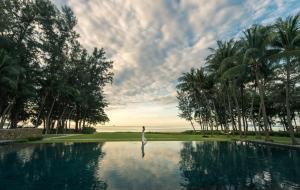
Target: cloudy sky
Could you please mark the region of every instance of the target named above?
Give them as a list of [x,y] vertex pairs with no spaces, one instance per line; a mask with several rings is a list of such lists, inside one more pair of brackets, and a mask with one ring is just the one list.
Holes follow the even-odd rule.
[[52,0],[58,5],[68,5],[73,9],[78,19],[77,31],[81,35],[80,40],[83,45],[90,50],[94,47],[104,47],[109,58],[113,60],[115,77],[112,85],[106,88],[106,94],[110,104],[107,111],[111,121],[108,125],[131,125],[174,126],[189,125],[185,121],[177,117],[178,113],[176,99],[176,82],[181,73],[188,71],[192,67],[201,67],[208,52],[208,47],[214,47],[217,39],[229,39],[241,35],[241,31],[254,23],[269,23],[281,16],[286,16],[300,11],[300,0],[168,0]]

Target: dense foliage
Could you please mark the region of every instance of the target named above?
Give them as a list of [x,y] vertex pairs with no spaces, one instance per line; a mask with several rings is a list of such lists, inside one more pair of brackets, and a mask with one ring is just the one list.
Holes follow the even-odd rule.
[[1,116],[0,121],[0,128],[4,127],[5,123],[9,123],[8,128],[16,128],[21,121],[26,122],[30,120],[36,128],[42,123],[47,134],[54,129],[57,131],[63,131],[71,127],[71,121],[74,121],[76,130],[86,127],[99,122],[107,122],[108,118],[104,111],[107,104],[103,91],[104,86],[112,81],[113,74],[111,71],[112,65],[112,61],[107,60],[104,49],[95,48],[90,54],[79,42],[79,36],[75,29],[77,22],[75,15],[69,7],[58,8],[49,0],[30,1],[24,0],[2,0],[0,3],[0,112]]
[[192,68],[189,72],[185,73],[180,77],[178,85],[177,84],[180,115],[179,116],[191,122],[194,128],[193,122],[197,122],[200,126],[200,130],[218,130],[220,129],[226,133],[232,132],[239,133],[241,137],[247,133],[251,124],[256,134],[264,133],[267,141],[270,133],[276,124],[283,126],[283,130],[288,131],[294,145],[297,143],[294,135],[299,117],[300,107],[300,85],[299,81],[300,75],[300,14],[298,14],[284,19],[280,18],[273,24],[265,26],[259,25],[255,25],[244,31],[242,36],[238,39],[232,39],[228,41],[218,41],[216,48],[210,48],[211,53],[205,60],[205,64],[202,68],[196,69]]

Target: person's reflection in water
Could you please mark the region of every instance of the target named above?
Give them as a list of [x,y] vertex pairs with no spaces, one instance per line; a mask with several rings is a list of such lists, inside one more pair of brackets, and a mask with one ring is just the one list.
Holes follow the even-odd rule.
[[145,154],[144,149],[145,144],[146,143],[142,142],[141,150],[142,154],[142,158],[144,158]]
[[145,155],[144,148],[145,144],[146,146],[147,140],[145,137],[145,128],[143,125],[142,130],[142,145],[141,149],[142,153],[142,157],[143,159]]

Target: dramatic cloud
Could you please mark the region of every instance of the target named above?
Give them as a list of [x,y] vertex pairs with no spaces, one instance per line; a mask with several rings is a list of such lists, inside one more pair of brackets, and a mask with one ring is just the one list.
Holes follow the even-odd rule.
[[199,67],[203,65],[203,61],[208,52],[207,48],[215,46],[215,41],[219,39],[229,39],[241,35],[240,31],[254,23],[268,23],[280,16],[285,16],[300,10],[300,0],[177,0],[157,0],[153,1],[133,0],[67,0],[63,1],[55,0],[60,5],[66,4],[73,9],[78,19],[78,25],[77,30],[81,36],[80,40],[84,46],[91,50],[94,47],[104,47],[110,57],[114,62],[115,79],[113,85],[106,89],[107,97],[111,105],[110,112],[114,109],[124,109],[135,104],[152,104],[166,106],[172,104],[176,110],[176,81],[182,72],[186,72],[192,67]]

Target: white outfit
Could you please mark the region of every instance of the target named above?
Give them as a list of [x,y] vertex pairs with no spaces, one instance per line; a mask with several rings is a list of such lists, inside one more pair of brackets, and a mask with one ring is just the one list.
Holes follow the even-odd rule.
[[145,144],[147,143],[147,139],[145,138],[144,131],[142,131],[142,143]]

